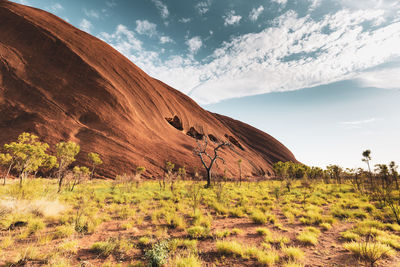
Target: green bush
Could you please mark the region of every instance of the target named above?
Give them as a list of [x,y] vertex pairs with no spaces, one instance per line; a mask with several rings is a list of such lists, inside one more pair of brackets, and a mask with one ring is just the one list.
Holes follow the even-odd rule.
[[153,245],[152,248],[147,251],[146,251],[145,255],[149,262],[149,266],[156,267],[161,266],[165,263],[169,256],[169,249],[168,242],[166,241],[162,241]]

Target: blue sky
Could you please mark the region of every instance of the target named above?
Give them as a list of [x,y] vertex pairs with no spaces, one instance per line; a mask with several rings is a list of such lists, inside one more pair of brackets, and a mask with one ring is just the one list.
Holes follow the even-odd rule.
[[133,1],[115,0],[15,0],[17,2],[37,7],[52,12],[76,26],[109,43],[149,74],[187,94],[208,110],[224,114],[246,122],[274,136],[293,151],[297,158],[305,164],[323,166],[336,163],[346,167],[364,166],[360,159],[363,150],[371,149],[374,163],[400,162],[400,1],[396,0],[216,0],[137,0]]

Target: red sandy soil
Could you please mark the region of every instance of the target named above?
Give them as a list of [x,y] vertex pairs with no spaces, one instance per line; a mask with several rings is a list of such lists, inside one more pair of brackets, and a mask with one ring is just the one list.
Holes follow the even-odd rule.
[[226,169],[229,175],[238,175],[238,160],[242,159],[242,172],[244,176],[259,176],[271,173],[271,164],[278,161],[297,161],[292,153],[278,141],[269,135],[241,122],[206,111],[185,95],[148,75],[126,58],[106,43],[74,27],[56,16],[41,10],[17,4],[4,0],[0,1],[0,144],[15,140],[18,135],[25,131],[36,133],[45,141],[52,145],[60,141],[73,141],[81,144],[81,152],[77,163],[87,165],[87,152],[98,152],[105,163],[97,170],[101,176],[114,178],[117,174],[134,172],[137,166],[145,166],[147,170],[145,175],[149,177],[160,175],[166,161],[174,162],[179,166],[186,166],[189,172],[193,172],[192,168],[201,166],[199,159],[191,152],[196,145],[195,139],[187,134],[195,135],[201,132],[219,140],[232,142],[234,149],[224,148],[221,154],[225,159],[227,165],[219,164],[219,173]]
[[[239,234],[222,239],[228,241],[237,241],[245,247],[256,247],[261,248],[265,238],[257,234],[257,228],[267,228],[275,235],[288,237],[291,241],[289,246],[295,246],[301,248],[305,253],[305,257],[301,262],[306,267],[343,267],[366,266],[342,247],[345,241],[341,238],[340,233],[352,228],[353,224],[349,222],[340,222],[334,223],[332,228],[326,231],[322,231],[315,246],[306,246],[296,241],[296,236],[305,226],[299,223],[289,223],[279,210],[273,210],[272,213],[275,214],[283,226],[284,230],[280,230],[271,224],[261,225],[254,224],[250,218],[235,218],[223,216],[218,216],[213,212],[212,234],[214,234],[218,231],[231,230],[235,228],[243,231]],[[70,258],[76,266],[82,265],[84,262],[88,266],[100,266],[107,261],[115,263],[122,263],[122,266],[128,266],[127,263],[131,261],[146,261],[143,253],[148,247],[135,246],[124,258],[118,259],[111,255],[106,258],[100,256],[91,250],[92,243],[108,240],[110,238],[124,238],[136,243],[139,238],[157,230],[149,218],[139,225],[125,231],[121,226],[125,221],[115,220],[103,223],[98,228],[94,234],[88,235],[75,236],[74,240],[78,241],[78,253]],[[263,266],[254,259],[248,258],[248,259],[232,256],[224,256],[219,253],[216,248],[217,239],[208,238],[198,241],[198,251],[204,266]],[[396,255],[393,259],[383,259],[376,264],[376,267],[391,267],[400,266],[400,256]],[[59,245],[66,240],[53,240],[45,246],[40,247],[41,252],[47,253]],[[189,238],[184,230],[170,229],[167,235],[172,238]],[[276,266],[282,266],[286,260],[279,247],[275,247],[282,258]],[[12,258],[17,256],[8,251],[7,257]],[[34,264],[28,266],[40,266],[40,264]]]

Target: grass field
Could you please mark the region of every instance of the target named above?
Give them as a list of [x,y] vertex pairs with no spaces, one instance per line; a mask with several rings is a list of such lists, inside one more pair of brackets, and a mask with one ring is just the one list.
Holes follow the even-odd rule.
[[356,193],[350,185],[343,185],[296,181],[289,192],[281,181],[250,182],[239,185],[231,182],[219,183],[208,189],[204,188],[204,182],[183,181],[175,183],[172,191],[168,184],[164,190],[157,182],[127,183],[115,181],[95,181],[77,186],[73,192],[65,190],[57,194],[57,181],[46,179],[27,179],[21,189],[16,181],[0,187],[0,266],[44,265],[49,266],[159,266],[230,266],[238,265],[257,266],[400,266],[400,226],[392,220],[391,211],[377,203],[371,202],[367,196]]

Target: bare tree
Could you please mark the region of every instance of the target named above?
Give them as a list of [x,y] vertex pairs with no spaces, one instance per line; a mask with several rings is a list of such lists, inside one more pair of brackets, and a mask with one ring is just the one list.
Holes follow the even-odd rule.
[[206,187],[208,188],[211,186],[211,182],[212,170],[214,164],[218,159],[225,163],[224,159],[218,155],[218,150],[225,146],[231,146],[230,142],[225,142],[217,143],[217,146],[213,148],[214,154],[212,157],[207,151],[208,144],[208,140],[207,136],[204,136],[204,141],[202,145],[199,141],[200,140],[196,140],[198,147],[194,149],[194,151],[195,155],[199,156],[202,164],[206,170],[207,178],[207,183]]

